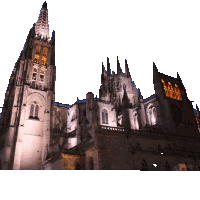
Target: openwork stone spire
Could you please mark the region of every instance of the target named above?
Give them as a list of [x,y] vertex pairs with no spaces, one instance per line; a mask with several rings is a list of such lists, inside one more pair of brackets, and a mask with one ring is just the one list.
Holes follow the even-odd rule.
[[48,17],[48,12],[46,0],[43,4],[42,8],[41,8],[37,23],[36,22],[35,30],[35,34],[40,37],[43,38],[48,38],[49,40],[49,32]]

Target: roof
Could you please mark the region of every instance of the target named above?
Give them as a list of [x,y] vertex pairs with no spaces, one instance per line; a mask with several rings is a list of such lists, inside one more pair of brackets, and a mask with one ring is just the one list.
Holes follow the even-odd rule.
[[[55,107],[56,106],[68,108],[70,105],[68,104],[63,104],[58,102],[54,102]],[[78,103],[86,103],[86,99],[82,99],[84,100],[78,100]],[[94,101],[99,101],[99,98],[96,98],[95,96]],[[76,103],[76,102],[75,101],[75,103]]]
[[156,95],[154,94],[149,97],[143,100],[144,103],[156,97]]
[[58,102],[54,102],[54,105],[56,106],[63,107],[67,107],[65,108],[69,107],[69,104],[63,104]]

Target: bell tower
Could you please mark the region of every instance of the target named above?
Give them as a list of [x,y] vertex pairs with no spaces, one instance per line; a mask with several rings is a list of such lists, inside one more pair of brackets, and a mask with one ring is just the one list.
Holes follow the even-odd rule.
[[41,169],[47,155],[50,143],[51,119],[55,97],[55,82],[56,78],[55,55],[55,33],[54,30],[50,41],[49,37],[48,12],[46,0],[42,6],[37,22],[30,31],[23,49],[12,73],[6,94],[2,114],[1,126],[0,127],[1,138],[4,142],[4,144],[1,155],[2,155],[1,159],[2,169]]
[[156,96],[158,100],[161,112],[161,116],[163,124],[163,128],[168,132],[179,134],[185,136],[194,137],[198,137],[199,139],[197,125],[195,119],[193,108],[191,101],[188,99],[186,90],[178,73],[177,74],[177,78],[171,77],[167,75],[160,73],[157,68],[154,62],[153,64],[153,80],[155,92]]

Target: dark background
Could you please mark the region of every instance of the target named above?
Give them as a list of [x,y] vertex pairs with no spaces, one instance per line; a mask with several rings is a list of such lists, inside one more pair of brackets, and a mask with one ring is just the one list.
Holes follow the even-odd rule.
[[[57,74],[56,89],[56,101],[65,104],[74,104],[78,97],[81,100],[86,98],[86,93],[91,92],[99,98],[99,90],[101,83],[102,62],[106,65],[107,57],[110,57],[111,70],[117,72],[117,55],[119,58],[120,64],[124,73],[125,59],[127,59],[132,79],[135,83],[136,87],[140,89],[144,99],[154,94],[153,77],[153,62],[155,62],[159,72],[176,78],[178,72],[186,89],[187,95],[190,101],[194,101],[193,106],[199,103],[199,65],[198,61],[199,55],[197,44],[197,29],[188,20],[171,18],[173,11],[166,15],[161,12],[149,9],[147,13],[142,7],[135,7],[131,10],[127,4],[124,10],[123,7],[117,8],[113,5],[109,6],[107,4],[81,5],[77,2],[73,5],[68,3],[57,3],[51,1],[47,3],[50,34],[50,38],[52,35],[52,31],[55,30],[56,38],[56,53],[55,57]],[[43,2],[37,1],[33,3],[4,3],[1,8],[7,12],[1,12],[1,36],[2,46],[1,57],[2,61],[1,66],[1,92],[0,107],[3,106],[6,91],[12,71],[23,47],[29,32],[33,25],[37,21]]]

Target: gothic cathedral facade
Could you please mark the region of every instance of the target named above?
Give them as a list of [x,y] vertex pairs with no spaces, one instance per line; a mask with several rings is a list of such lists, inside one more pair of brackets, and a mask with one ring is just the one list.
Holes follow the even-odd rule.
[[155,64],[153,62],[153,79],[155,94],[145,100],[132,80],[126,59],[125,63],[125,73],[123,73],[117,56],[117,73],[111,72],[109,58],[107,58],[107,69],[102,65],[101,85],[98,99],[90,92],[86,94],[86,99],[77,101],[72,105],[55,102],[55,85],[56,77],[55,54],[55,34],[54,30],[50,41],[49,36],[48,15],[47,2],[43,3],[37,22],[30,31],[23,50],[13,70],[5,96],[4,105],[0,120],[0,163],[1,169],[93,169],[108,169],[159,170],[198,170],[200,166],[200,147],[199,143],[200,135],[200,113],[198,107],[194,109],[187,96],[186,90],[179,75],[175,78],[166,75],[159,72]]

